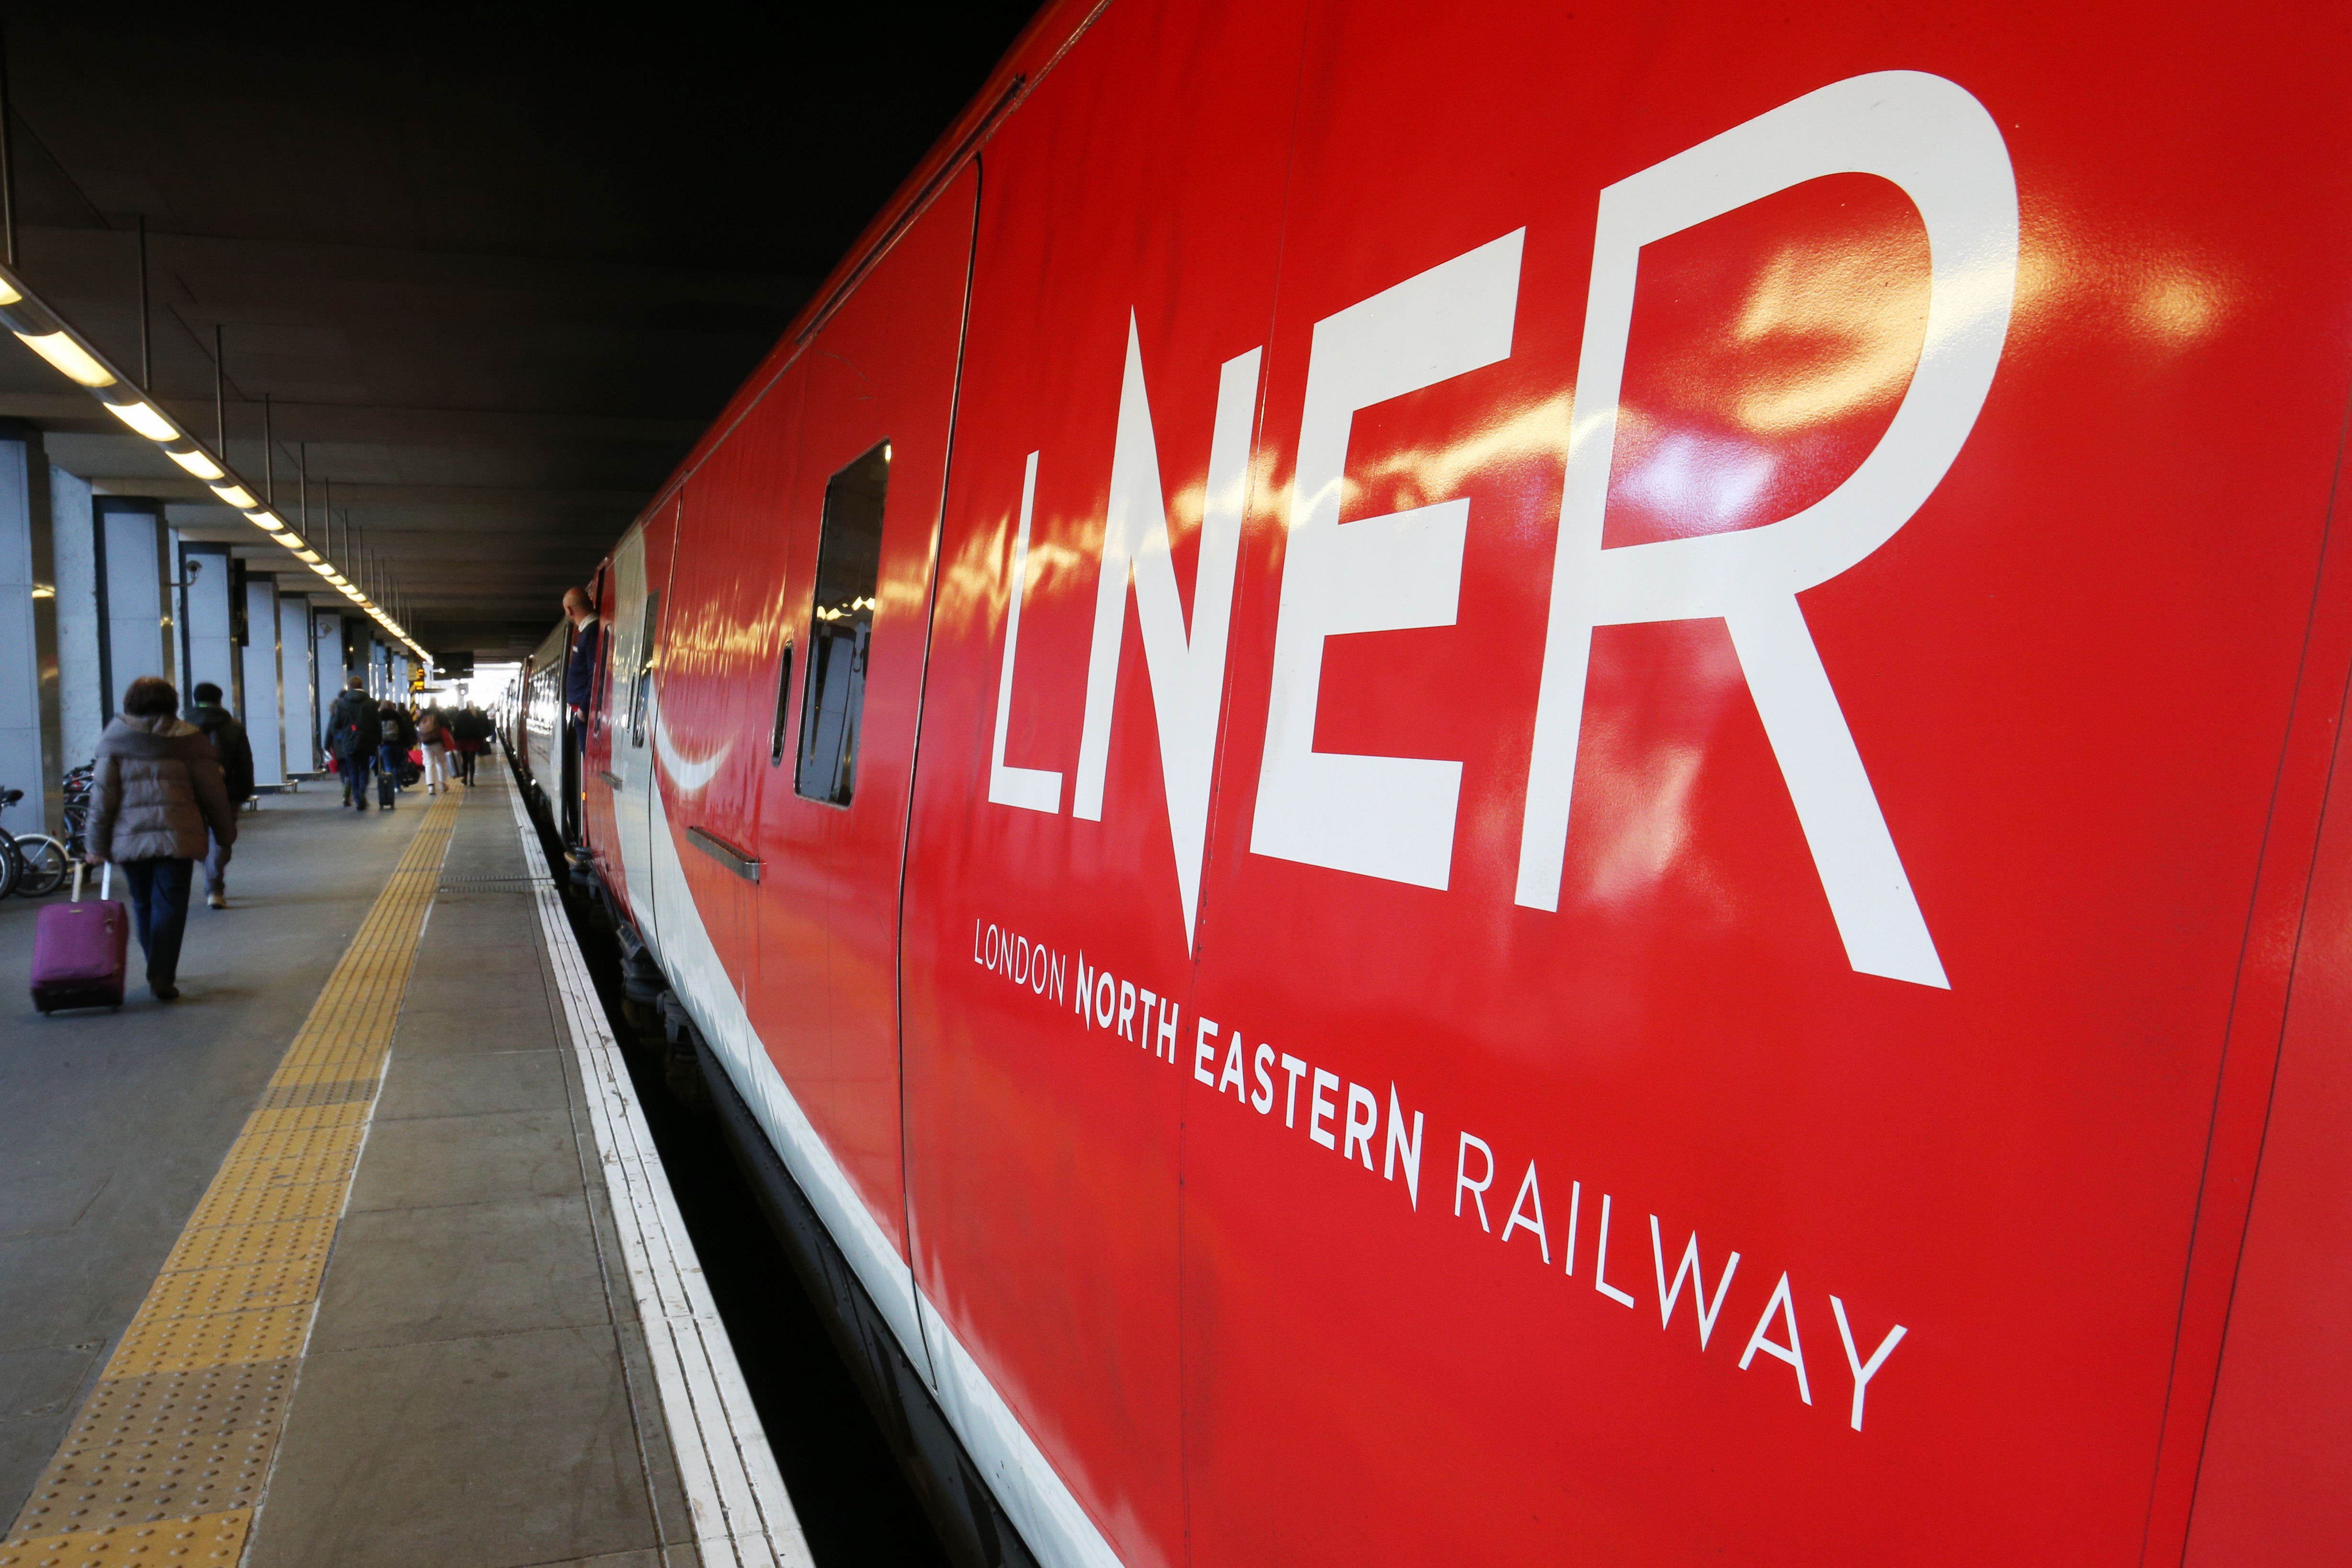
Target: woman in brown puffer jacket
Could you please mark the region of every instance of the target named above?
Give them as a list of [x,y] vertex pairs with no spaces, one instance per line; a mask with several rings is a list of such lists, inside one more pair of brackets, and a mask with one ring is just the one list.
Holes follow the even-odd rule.
[[92,862],[110,861],[122,868],[132,895],[133,922],[145,958],[150,990],[161,1001],[177,998],[176,967],[186,918],[194,863],[207,853],[207,829],[225,848],[234,842],[237,823],[215,749],[200,729],[178,717],[178,695],[171,684],[154,676],[132,682],[122,700],[121,716],[109,725],[100,742],[87,841]]

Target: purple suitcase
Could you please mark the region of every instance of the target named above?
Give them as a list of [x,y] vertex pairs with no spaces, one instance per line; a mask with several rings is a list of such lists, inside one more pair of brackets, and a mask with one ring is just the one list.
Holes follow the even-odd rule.
[[73,903],[40,908],[36,930],[31,988],[35,1006],[44,1015],[61,1008],[121,1007],[124,998],[129,919],[125,905],[106,896],[110,890],[110,865],[107,867],[99,898],[89,902],[81,901],[83,868],[76,864]]

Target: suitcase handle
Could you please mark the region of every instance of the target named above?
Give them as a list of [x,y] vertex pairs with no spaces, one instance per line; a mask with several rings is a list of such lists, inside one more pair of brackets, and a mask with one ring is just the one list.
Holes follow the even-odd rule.
[[[77,861],[74,864],[72,903],[79,904],[81,900],[87,867],[84,862]],[[102,866],[101,885],[98,897],[102,901],[110,897],[111,862],[107,862]]]

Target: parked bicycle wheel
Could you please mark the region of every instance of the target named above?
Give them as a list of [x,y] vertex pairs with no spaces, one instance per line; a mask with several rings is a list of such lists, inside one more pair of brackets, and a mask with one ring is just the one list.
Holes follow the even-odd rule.
[[5,832],[0,832],[0,898],[5,898],[16,891],[22,877],[25,862],[13,839]]
[[17,895],[38,898],[50,894],[65,883],[69,873],[70,862],[66,844],[47,834],[25,834],[15,837],[14,847],[22,863],[15,892]]

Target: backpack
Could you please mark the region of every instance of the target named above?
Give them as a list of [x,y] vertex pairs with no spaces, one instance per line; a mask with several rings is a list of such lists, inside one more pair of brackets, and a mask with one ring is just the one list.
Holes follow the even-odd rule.
[[339,755],[348,756],[357,752],[373,752],[382,734],[374,703],[362,693],[347,691],[335,700],[330,713],[330,723],[333,737],[332,749]]

